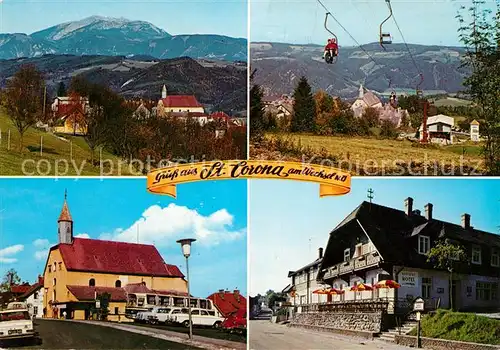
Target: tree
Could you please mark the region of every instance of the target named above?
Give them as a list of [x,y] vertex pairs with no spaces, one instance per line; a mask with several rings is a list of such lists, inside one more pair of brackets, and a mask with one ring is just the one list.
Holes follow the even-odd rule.
[[11,269],[9,270],[8,270],[3,278],[2,282],[0,286],[0,290],[1,292],[5,292],[10,291],[10,285],[13,284],[17,284],[21,283],[21,279],[15,269]]
[[[467,88],[467,92],[472,98],[477,107],[478,113],[478,118],[482,120],[481,129],[486,141],[484,146],[485,164],[490,174],[496,175],[500,174],[500,91],[498,87],[500,83],[500,6],[497,6],[497,12],[493,17],[489,8],[482,8],[486,1],[480,0],[472,0],[472,4],[467,10],[463,5],[457,17],[460,25],[458,32],[460,39],[467,49],[464,61],[464,65],[472,70],[469,77],[465,79],[464,84]],[[468,12],[468,19],[470,16],[470,22],[466,23],[464,13]]]
[[44,116],[43,103],[45,84],[41,72],[33,65],[23,65],[15,74],[12,79],[7,82],[6,107],[9,116],[20,134],[19,145],[19,151],[22,152],[23,146],[23,139],[24,133],[40,119]]
[[[250,135],[253,140],[259,141],[262,139],[264,130],[264,105],[262,101],[263,96],[263,92],[260,86],[256,84],[253,84],[250,93]],[[254,70],[251,75],[250,79],[253,83],[254,76],[256,71]]]
[[65,86],[64,82],[61,81],[58,86],[57,95],[58,97],[62,97],[67,96],[66,86]]
[[453,243],[447,239],[438,242],[435,246],[431,248],[427,256],[427,261],[432,263],[435,268],[447,270],[449,273],[449,291],[450,309],[454,310],[453,309],[454,305],[453,306],[452,290],[453,272],[456,265],[458,263],[466,261],[467,256],[464,250],[460,245]]
[[109,314],[109,302],[111,298],[110,294],[105,292],[97,296],[97,300],[101,301],[100,302],[100,308],[98,308],[98,313],[100,321],[101,320],[107,320],[107,318]]
[[314,123],[316,111],[315,101],[312,95],[311,88],[306,77],[302,76],[293,94],[294,100],[294,114],[292,120],[292,132],[312,132],[314,129]]

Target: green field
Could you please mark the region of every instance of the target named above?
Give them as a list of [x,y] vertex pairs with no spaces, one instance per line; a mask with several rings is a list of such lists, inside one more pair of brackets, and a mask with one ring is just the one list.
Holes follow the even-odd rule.
[[456,107],[465,106],[463,107],[469,106],[473,103],[472,102],[464,99],[462,99],[451,97],[448,97],[444,98],[436,99],[433,104],[437,107],[447,106],[450,107]]
[[[128,165],[122,165],[119,170],[119,164],[125,163],[104,149],[102,153],[103,167],[99,167],[100,151],[96,150],[94,157],[97,164],[92,166],[90,150],[84,139],[78,136],[59,136],[31,127],[24,135],[22,154],[18,149],[20,136],[16,128],[4,111],[0,108],[0,129],[1,133],[0,144],[0,175],[58,176],[95,175],[134,175],[133,170],[129,170]],[[40,145],[42,141],[42,154],[40,154]],[[9,141],[9,130],[10,132],[10,144]]]
[[[321,136],[306,134],[279,134],[267,133],[264,145],[251,145],[251,158],[280,159],[292,161],[311,160],[314,156],[316,161],[323,159],[332,160],[333,165],[350,171],[354,174],[369,175],[408,175],[408,169],[417,172],[413,175],[435,175],[428,169],[437,167],[445,172],[455,169],[455,175],[461,175],[457,172],[461,165],[464,169],[477,168],[478,173],[483,171],[483,159],[481,155],[481,145],[464,143],[459,145],[442,146],[434,145],[424,145],[406,140],[382,139],[365,137]],[[418,172],[428,168],[427,174]],[[434,166],[435,161],[440,166]],[[437,175],[441,175],[438,171]]]
[[[439,310],[434,314],[430,314],[424,317],[421,322],[421,335],[424,337],[437,338],[460,341],[500,345],[500,321],[477,315],[470,313],[465,313],[453,312],[446,310]],[[416,335],[415,329],[409,334]]]

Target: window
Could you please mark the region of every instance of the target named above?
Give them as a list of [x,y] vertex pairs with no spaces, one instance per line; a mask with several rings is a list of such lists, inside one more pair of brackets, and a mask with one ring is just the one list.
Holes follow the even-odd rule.
[[56,271],[56,262],[54,262],[54,271]]
[[118,279],[115,283],[115,287],[117,288],[121,288],[121,281],[119,280]]
[[473,246],[472,249],[472,263],[477,264],[481,264],[481,248],[477,246]]
[[422,277],[422,297],[423,299],[427,299],[431,298],[432,284],[432,278],[430,278]]
[[56,278],[54,278],[53,281],[53,286],[56,286]]
[[429,252],[430,248],[430,238],[427,236],[419,236],[418,246],[418,250],[419,254],[426,254]]
[[362,246],[364,245],[360,244],[357,244],[355,248],[355,253],[354,257],[360,257],[362,254]]
[[488,301],[493,300],[497,300],[498,298],[498,283],[482,282],[476,282],[476,300]]
[[59,270],[63,269],[62,268],[62,264],[60,261],[58,264]]
[[34,296],[34,299],[38,299],[38,292],[35,292],[33,296]]
[[215,316],[215,311],[208,311],[208,314],[212,316]]
[[350,248],[348,248],[344,250],[344,262],[346,262],[350,260]]
[[498,267],[500,265],[499,252],[497,249],[492,249],[491,258],[491,266]]
[[49,265],[48,267],[48,271],[50,274],[51,270],[51,265]]
[[115,307],[114,310],[114,314],[117,315],[119,314],[119,307]]
[[89,281],[89,286],[93,287],[94,285],[95,287],[95,279],[91,278]]
[[201,312],[201,315],[206,316],[208,316],[208,312],[203,310],[199,311]]
[[181,310],[174,310],[173,309],[172,314],[180,314],[181,312]]
[[193,315],[200,315],[200,310],[192,310],[191,313]]
[[33,310],[33,314],[36,315],[38,314],[38,307],[36,306],[34,306]]

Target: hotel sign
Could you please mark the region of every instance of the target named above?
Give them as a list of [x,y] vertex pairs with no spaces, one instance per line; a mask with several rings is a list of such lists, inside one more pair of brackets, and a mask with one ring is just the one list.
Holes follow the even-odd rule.
[[400,273],[399,284],[400,282],[401,286],[414,288],[418,286],[418,273],[416,272],[405,271]]

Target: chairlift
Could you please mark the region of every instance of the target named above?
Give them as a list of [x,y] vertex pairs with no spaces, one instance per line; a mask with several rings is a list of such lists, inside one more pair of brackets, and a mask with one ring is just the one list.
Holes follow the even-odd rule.
[[[336,63],[338,54],[338,48],[337,51],[337,55],[333,54],[330,54],[330,52],[327,52],[325,55],[325,62],[329,64],[333,64]],[[324,26],[326,30],[327,31],[331,34],[337,44],[337,48],[338,46],[338,41],[337,37],[332,31],[328,29],[327,23],[328,17],[331,14],[328,12],[325,17]]]
[[393,16],[392,9],[390,2],[390,0],[386,0],[386,2],[390,12],[389,16],[380,24],[379,31],[379,40],[381,47],[385,50],[387,49],[383,46],[388,44],[392,44],[392,37],[390,33],[382,31],[382,28],[385,22],[386,22]]
[[424,97],[423,96],[423,90],[421,88],[422,83],[423,85],[424,78],[422,73],[419,74],[420,80],[420,81],[416,88],[416,95],[420,98]]

